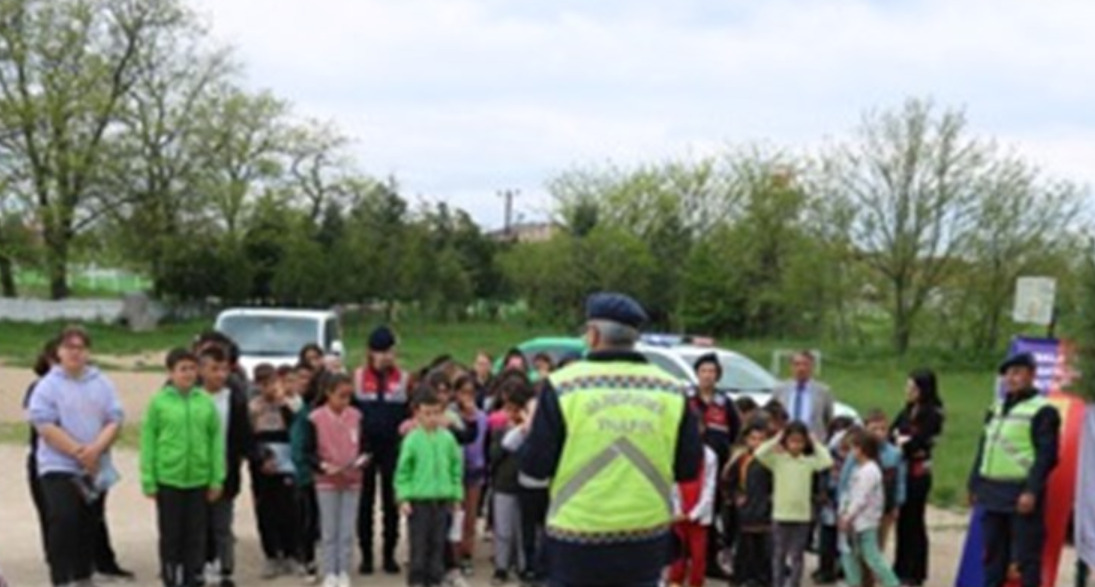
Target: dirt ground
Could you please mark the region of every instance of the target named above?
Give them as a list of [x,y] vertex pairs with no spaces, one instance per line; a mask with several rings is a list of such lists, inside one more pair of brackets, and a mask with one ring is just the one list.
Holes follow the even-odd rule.
[[[0,470],[8,472],[0,486],[0,569],[12,587],[34,587],[48,585],[48,573],[44,562],[36,519],[27,489],[25,474],[25,447],[3,444],[0,448]],[[138,585],[155,585],[157,559],[154,506],[140,494],[137,471],[137,455],[134,451],[120,450],[115,459],[124,480],[110,493],[108,515],[113,544],[122,564],[138,573]],[[934,509],[929,512],[933,576],[928,585],[942,587],[952,586],[963,544],[966,519],[964,515]],[[269,585],[273,587],[304,584],[300,578],[285,578],[274,581],[259,580],[261,558],[250,495],[245,490],[237,504],[236,530],[238,563],[237,578],[239,585]],[[128,417],[136,421],[142,414],[152,393],[163,381],[163,376],[155,373],[129,373],[113,372],[109,375],[119,389]],[[32,376],[27,370],[0,368],[0,423],[22,420],[21,399]],[[476,561],[477,568],[471,585],[488,585],[490,544],[483,543]],[[1074,551],[1068,549],[1062,558],[1057,587],[1070,587],[1073,583]],[[368,578],[355,578],[355,584],[391,587],[405,584],[404,578],[378,575]],[[807,561],[808,570],[814,567],[813,561]]]

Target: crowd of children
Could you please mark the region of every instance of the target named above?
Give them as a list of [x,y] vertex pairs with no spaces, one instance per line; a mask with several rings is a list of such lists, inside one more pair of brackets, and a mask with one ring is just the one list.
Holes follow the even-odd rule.
[[[233,521],[244,463],[248,467],[267,579],[292,573],[325,587],[346,587],[351,581],[353,549],[365,487],[377,457],[375,415],[360,400],[359,382],[312,345],[302,349],[298,365],[278,369],[266,363],[255,368],[250,381],[235,368],[237,350],[225,336],[209,332],[190,349],[178,349],[167,354],[168,382],[154,397],[142,421],[140,463],[142,490],[157,506],[162,584],[171,587],[233,587],[235,567]],[[884,413],[871,411],[862,427],[843,417],[832,422],[826,444],[774,402],[761,406],[744,396],[732,405],[743,430],[731,443],[723,468],[713,446],[707,449],[699,475],[674,489],[674,540],[665,580],[672,587],[701,587],[707,576],[710,529],[719,515],[732,522],[723,528],[722,545],[731,551],[732,582],[745,587],[802,585],[804,553],[816,535],[820,565],[814,580],[825,585],[842,577],[848,586],[900,584],[882,553],[905,496],[905,463]],[[493,545],[491,585],[536,584],[545,578],[543,543],[549,500],[547,487],[531,484],[518,473],[521,452],[536,410],[537,382],[579,357],[536,356],[533,370],[518,350],[503,357],[498,375],[488,354],[479,353],[470,369],[442,356],[404,381],[410,401],[404,405],[393,472],[394,495],[409,532],[409,586],[462,587],[472,570],[481,519]]]

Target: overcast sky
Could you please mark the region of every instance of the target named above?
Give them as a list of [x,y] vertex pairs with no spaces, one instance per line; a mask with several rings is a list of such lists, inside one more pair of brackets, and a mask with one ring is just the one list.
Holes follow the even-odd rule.
[[544,180],[575,165],[605,162],[628,163],[707,153],[724,145],[755,141],[806,148],[849,134],[866,108],[898,106],[906,96],[931,96],[942,104],[966,107],[973,132],[1011,144],[1055,174],[1095,185],[1095,2],[1084,1],[714,0],[195,0],[212,22],[215,37],[236,46],[247,67],[249,83],[292,100],[298,114],[333,120],[356,141],[354,149],[363,170],[374,175],[396,174],[410,195],[449,200],[491,227],[501,225],[502,203],[495,193],[505,187],[523,191],[516,209],[533,219],[546,208]]

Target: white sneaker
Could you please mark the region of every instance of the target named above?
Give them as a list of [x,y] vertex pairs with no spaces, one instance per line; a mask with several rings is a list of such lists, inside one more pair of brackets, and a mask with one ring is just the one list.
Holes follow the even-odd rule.
[[325,576],[322,587],[339,587],[339,580],[337,576],[332,574],[329,574]]
[[443,584],[446,587],[469,587],[468,583],[459,569],[448,572]]
[[337,587],[351,587],[351,581],[350,577],[348,573],[342,572],[337,578]]

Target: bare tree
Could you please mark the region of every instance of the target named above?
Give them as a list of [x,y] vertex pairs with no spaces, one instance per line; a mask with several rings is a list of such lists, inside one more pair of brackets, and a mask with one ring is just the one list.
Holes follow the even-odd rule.
[[859,131],[857,141],[841,149],[839,171],[839,195],[848,198],[857,215],[850,230],[865,263],[879,276],[888,290],[894,349],[903,354],[910,346],[917,317],[934,292],[953,271],[975,225],[980,191],[989,168],[990,147],[964,135],[965,117],[961,111],[947,110],[937,114],[931,102],[913,99],[897,110],[866,115]]

